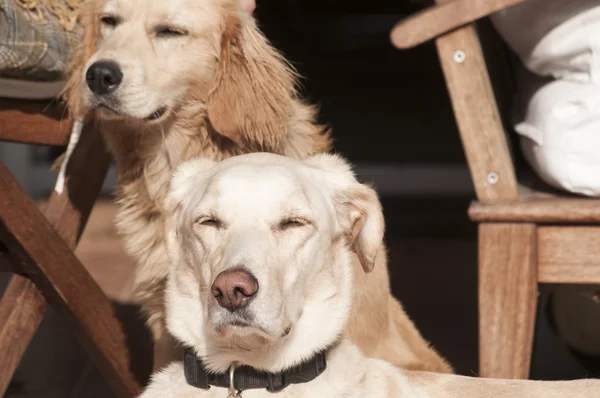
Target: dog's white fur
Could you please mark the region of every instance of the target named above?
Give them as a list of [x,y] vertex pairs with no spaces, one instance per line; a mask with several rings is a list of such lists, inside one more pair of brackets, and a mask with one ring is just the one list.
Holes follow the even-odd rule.
[[[201,156],[217,160],[251,152],[273,152],[301,159],[328,150],[331,142],[324,128],[315,122],[315,109],[302,101],[297,93],[295,73],[261,33],[249,13],[255,4],[253,0],[86,0],[83,5],[81,19],[85,34],[72,62],[67,94],[70,111],[75,118],[94,117],[117,166],[117,195],[119,206],[116,223],[128,254],[137,262],[135,290],[155,340],[155,366],[162,366],[171,359],[180,357],[164,327],[164,307],[163,296],[168,262],[163,233],[165,218],[164,202],[170,176],[181,162]],[[385,254],[377,257],[378,267],[367,276],[358,268],[355,276],[357,299],[347,328],[351,338],[365,352],[388,360],[401,367],[450,372],[450,368],[421,336],[398,302],[391,296]],[[123,81],[114,92],[102,96],[94,95],[86,84],[85,76],[88,66],[99,60],[118,62],[123,74]],[[147,118],[159,109],[167,110],[158,120]],[[182,34],[164,35],[165,28]],[[381,325],[377,331],[370,326],[375,323]]]
[[[247,390],[241,395],[246,398],[272,397],[424,397],[596,397],[600,392],[600,382],[593,380],[566,382],[545,382],[490,380],[422,372],[404,372],[381,360],[365,358],[358,348],[342,335],[355,297],[353,286],[356,252],[366,272],[370,270],[382,242],[384,225],[382,211],[375,192],[356,181],[348,165],[336,155],[316,155],[303,162],[276,155],[259,153],[232,158],[219,163],[209,160],[197,160],[183,164],[174,176],[167,201],[171,212],[168,230],[171,264],[167,290],[167,326],[176,338],[194,350],[211,371],[224,372],[235,362],[271,372],[277,372],[297,364],[329,346],[327,370],[309,383],[293,385],[276,394],[261,390]],[[233,324],[239,316],[220,307],[209,290],[216,276],[225,269],[243,266],[258,279],[259,291],[248,306],[245,319],[250,325],[242,327]],[[227,389],[213,387],[206,391],[187,385],[181,362],[172,364],[154,376],[142,398],[227,397]]]

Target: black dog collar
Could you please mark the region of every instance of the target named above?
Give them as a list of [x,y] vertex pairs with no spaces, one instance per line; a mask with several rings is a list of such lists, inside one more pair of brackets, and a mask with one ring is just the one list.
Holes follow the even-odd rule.
[[[184,356],[184,372],[186,380],[188,384],[201,389],[208,390],[211,386],[227,388],[239,392],[249,389],[265,389],[270,392],[277,392],[282,390],[291,384],[296,384],[305,383],[311,381],[320,375],[326,368],[326,351],[317,354],[311,359],[284,371],[276,373],[271,373],[258,370],[249,366],[243,365],[230,368],[229,372],[217,374],[207,372],[201,359],[199,359],[191,349],[186,349]],[[233,386],[230,385],[230,380],[233,380]]]

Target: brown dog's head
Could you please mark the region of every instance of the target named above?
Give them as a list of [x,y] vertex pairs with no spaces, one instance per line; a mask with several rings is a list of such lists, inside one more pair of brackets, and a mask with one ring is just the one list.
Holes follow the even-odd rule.
[[100,119],[120,119],[150,124],[166,120],[187,109],[193,109],[207,116],[216,131],[238,143],[250,140],[266,145],[273,144],[285,130],[295,93],[293,72],[257,29],[251,14],[255,0],[88,0],[83,7],[81,19],[85,32],[81,45],[74,55],[67,92],[70,108],[76,117],[82,117],[92,111]]

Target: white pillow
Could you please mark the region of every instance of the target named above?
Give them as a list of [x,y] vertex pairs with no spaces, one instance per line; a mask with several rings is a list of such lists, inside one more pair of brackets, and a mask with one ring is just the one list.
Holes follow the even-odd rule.
[[539,75],[572,80],[600,83],[600,2],[596,0],[529,0],[494,14],[491,18],[496,29],[529,70]]
[[[525,101],[516,104],[517,110],[522,116],[515,124],[515,130],[522,136],[521,143],[525,157],[540,177],[553,186],[575,193],[600,197],[600,0],[528,0],[518,5],[501,11],[492,16],[492,21],[500,34],[521,59],[526,68],[534,74],[520,84],[519,91],[526,94]],[[548,82],[548,77],[556,80]]]
[[525,157],[540,177],[549,184],[568,191],[589,196],[600,196],[600,84],[575,82],[564,80],[556,80],[545,84],[536,90],[527,103],[522,116],[515,125],[515,129],[522,137],[521,142]]

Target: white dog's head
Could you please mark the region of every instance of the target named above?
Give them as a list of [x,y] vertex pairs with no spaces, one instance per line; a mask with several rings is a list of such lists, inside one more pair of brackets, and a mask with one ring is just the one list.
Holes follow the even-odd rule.
[[288,367],[333,343],[338,338],[346,323],[352,299],[352,250],[356,253],[366,272],[371,270],[382,242],[384,225],[382,212],[375,191],[357,182],[348,165],[335,155],[316,155],[303,162],[272,154],[258,153],[236,157],[217,163],[210,160],[194,160],[183,164],[174,175],[167,203],[169,218],[167,229],[169,251],[172,261],[166,299],[168,328],[179,340],[195,349],[214,371],[225,371],[234,360],[258,368],[273,370]]
[[[244,137],[260,132],[266,142],[278,139],[285,132],[295,92],[295,75],[289,66],[258,30],[251,14],[255,0],[86,0],[82,6],[81,23],[84,29],[83,41],[73,56],[67,92],[71,111],[79,118],[94,110],[97,118],[135,123],[137,127],[169,122],[179,117],[195,120],[207,117],[216,131],[236,142],[243,142]],[[142,127],[131,131],[149,131]]]

